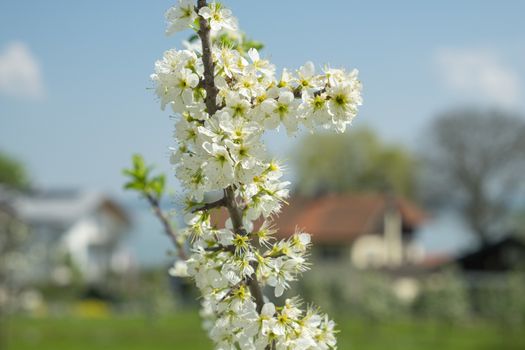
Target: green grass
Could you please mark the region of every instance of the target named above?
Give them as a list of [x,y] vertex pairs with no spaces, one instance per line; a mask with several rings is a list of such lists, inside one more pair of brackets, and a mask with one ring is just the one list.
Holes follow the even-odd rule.
[[525,349],[525,334],[516,329],[512,330],[503,329],[499,327],[484,325],[450,325],[432,322],[419,322],[415,321],[377,324],[352,321],[340,323],[339,345],[340,349],[349,349],[370,350],[374,349],[403,350],[467,350],[512,349],[521,350]]
[[[195,313],[186,312],[167,318],[114,318],[97,320],[93,319],[63,318],[44,318],[36,319],[20,318],[10,319],[7,339],[10,350],[28,350],[32,349],[45,350],[87,350],[106,349],[110,350],[183,349],[196,350],[213,349],[200,327],[200,321]],[[370,323],[353,320],[339,322],[339,349],[373,350],[398,350],[454,350],[525,349],[525,333],[486,325],[468,325],[456,326],[425,322]]]

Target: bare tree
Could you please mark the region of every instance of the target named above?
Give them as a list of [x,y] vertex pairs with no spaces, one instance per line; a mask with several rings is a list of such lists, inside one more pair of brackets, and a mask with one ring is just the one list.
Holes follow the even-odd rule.
[[432,124],[426,135],[427,146],[424,150],[423,158],[426,168],[424,181],[426,197],[443,202],[459,204],[466,222],[484,245],[490,242],[491,236],[507,229],[506,223],[513,206],[519,199],[525,183],[525,118],[521,116],[499,110],[479,110],[471,108],[463,108],[449,111],[439,116]]

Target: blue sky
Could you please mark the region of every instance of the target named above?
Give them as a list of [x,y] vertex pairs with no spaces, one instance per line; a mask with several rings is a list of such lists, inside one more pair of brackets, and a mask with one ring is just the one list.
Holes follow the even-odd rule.
[[[89,2],[2,0],[0,4],[0,150],[13,154],[26,164],[35,183],[41,186],[76,186],[106,190],[119,195],[123,180],[119,170],[127,165],[133,152],[140,152],[163,171],[170,171],[167,148],[171,145],[172,122],[167,111],[162,113],[150,87],[149,77],[154,62],[167,48],[178,47],[185,34],[169,38],[164,35],[164,13],[172,1],[93,1]],[[224,1],[239,19],[241,26],[249,35],[266,43],[263,54],[279,67],[298,67],[307,61],[359,69],[364,86],[364,104],[354,125],[370,125],[387,140],[405,143],[408,147],[417,148],[421,140],[421,131],[438,112],[463,104],[502,107],[525,113],[525,28],[522,24],[525,1],[444,1],[434,2],[410,1]],[[295,142],[282,135],[269,135],[269,149],[284,158]]]

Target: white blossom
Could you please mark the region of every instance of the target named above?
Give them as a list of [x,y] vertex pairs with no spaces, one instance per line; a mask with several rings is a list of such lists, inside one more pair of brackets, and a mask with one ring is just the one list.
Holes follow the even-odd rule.
[[180,261],[176,261],[174,267],[173,267],[169,270],[169,274],[173,276],[180,277],[188,277],[187,265],[186,262],[182,261],[178,260]]
[[193,23],[197,16],[194,10],[195,5],[193,0],[178,0],[178,4],[171,8],[166,11],[165,16],[168,23],[168,27],[165,34],[170,35],[190,27]]
[[277,99],[269,99],[263,102],[262,107],[265,112],[268,113],[268,118],[276,122],[279,121],[285,126],[288,133],[291,134],[297,131],[298,127],[297,110],[300,102],[295,98],[293,93],[288,90],[284,89],[279,92]]
[[202,7],[199,11],[199,15],[208,20],[212,31],[218,31],[224,28],[234,31],[237,30],[237,20],[232,16],[232,12],[228,9],[223,8],[219,3],[213,2],[208,6]]

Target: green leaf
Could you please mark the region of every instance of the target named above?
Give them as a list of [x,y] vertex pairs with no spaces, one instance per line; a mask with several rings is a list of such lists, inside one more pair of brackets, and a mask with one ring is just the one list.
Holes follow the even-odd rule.
[[155,194],[157,198],[161,198],[163,191],[164,193],[165,180],[165,176],[161,174],[152,179],[149,185],[150,185],[151,189]]
[[134,154],[133,157],[133,161],[134,169],[136,174],[142,174],[146,172],[146,166],[145,166],[143,157],[139,154]]
[[126,189],[131,190],[135,190],[140,191],[144,189],[144,185],[140,183],[134,182],[129,182],[124,185],[125,190]]
[[122,172],[123,175],[128,176],[134,178],[135,176],[135,174],[133,170],[127,169],[123,169]]
[[152,166],[146,166],[145,162],[142,156],[138,154],[132,156],[133,169],[123,169],[121,172],[131,180],[123,185],[125,189],[137,191],[143,195],[152,195],[160,200],[165,190],[165,184],[166,182],[164,174],[160,174],[150,178],[150,174],[152,170]]
[[[199,37],[197,34],[193,34],[188,38],[188,42],[192,43],[196,41]],[[198,20],[197,19],[195,24],[197,25],[198,24]]]

